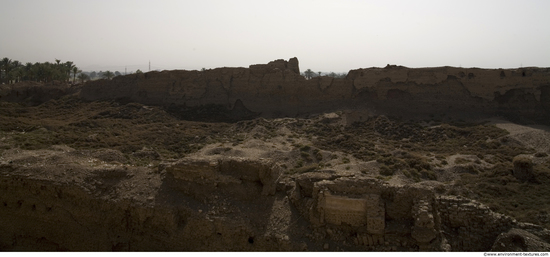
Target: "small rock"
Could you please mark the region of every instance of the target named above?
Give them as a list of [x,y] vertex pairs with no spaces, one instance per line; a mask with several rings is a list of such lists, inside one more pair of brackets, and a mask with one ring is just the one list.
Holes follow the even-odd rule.
[[329,244],[327,243],[325,243],[323,247],[325,251],[326,250],[329,250]]

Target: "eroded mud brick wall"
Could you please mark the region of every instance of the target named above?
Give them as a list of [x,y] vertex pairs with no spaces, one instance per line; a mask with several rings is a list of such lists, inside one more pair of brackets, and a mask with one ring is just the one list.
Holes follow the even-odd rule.
[[534,225],[525,225],[508,216],[493,212],[486,206],[476,201],[458,196],[450,196],[436,195],[433,191],[412,185],[408,186],[394,186],[370,179],[357,179],[341,178],[333,179],[322,174],[306,173],[297,178],[296,188],[291,197],[297,208],[311,223],[314,228],[342,229],[349,235],[356,235],[355,243],[360,246],[375,247],[388,244],[404,247],[414,247],[409,250],[485,251],[489,250],[499,235],[514,227],[533,226],[534,231],[543,229]]
[[252,65],[248,68],[220,68],[202,71],[189,71],[181,70],[154,72],[115,77],[111,80],[100,80],[87,83],[83,88],[80,95],[83,99],[90,100],[117,99],[155,105],[175,105],[191,107],[212,104],[221,105],[229,109],[233,108],[237,102],[242,103],[246,109],[267,117],[290,116],[346,109],[370,109],[376,114],[403,115],[448,115],[478,118],[486,116],[501,115],[523,122],[546,122],[550,116],[550,68],[492,69],[440,67],[436,68],[409,68],[389,65],[384,68],[371,68],[351,70],[346,78],[318,77],[307,80],[299,74],[298,61],[295,57],[288,61],[278,60],[266,64]]
[[493,212],[486,206],[476,201],[465,198],[454,196],[440,196],[436,198],[439,214],[445,227],[443,228],[446,232],[448,236],[447,238],[454,249],[459,250],[484,251],[496,238],[499,234],[507,231],[512,227],[517,225],[517,221],[510,217],[505,215]]

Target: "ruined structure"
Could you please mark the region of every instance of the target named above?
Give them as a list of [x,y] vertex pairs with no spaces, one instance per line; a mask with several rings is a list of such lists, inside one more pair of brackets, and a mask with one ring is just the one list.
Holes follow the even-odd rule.
[[[351,70],[345,79],[319,77],[308,80],[301,76],[297,58],[242,68],[221,68],[203,71],[167,71],[136,74],[89,82],[78,88],[0,87],[0,101],[17,101],[37,99],[38,103],[69,94],[76,94],[58,106],[51,100],[43,108],[27,109],[7,102],[2,112],[11,116],[1,122],[14,128],[0,135],[0,250],[11,251],[367,251],[469,251],[550,250],[550,231],[539,225],[519,222],[513,218],[493,211],[482,203],[460,196],[447,194],[458,176],[477,174],[473,167],[497,167],[508,155],[468,153],[467,164],[443,165],[450,157],[432,153],[414,157],[412,139],[437,144],[468,141],[469,130],[443,125],[430,126],[425,130],[418,124],[393,123],[384,115],[376,119],[356,137],[351,137],[346,126],[374,114],[400,115],[407,117],[443,116],[477,118],[500,115],[525,123],[547,123],[550,119],[550,70],[546,68],[528,68],[500,70],[454,68],[450,67],[412,69],[396,66]],[[270,120],[261,118],[232,124],[228,132],[209,130],[209,123],[187,123],[164,111],[183,112],[196,107],[226,114],[236,120],[257,117],[283,117],[325,113],[310,119],[283,118]],[[527,182],[535,175],[532,162],[519,163],[514,171],[499,170],[494,179],[500,183]],[[496,148],[513,143],[511,139],[493,131],[452,149],[458,152],[469,147]],[[381,172],[384,160],[361,159],[334,147],[340,144],[365,156],[380,154],[402,174],[386,175]],[[73,143],[83,149],[61,145],[41,146],[41,139],[78,135]],[[54,125],[29,123],[29,116],[17,119],[28,111],[37,111]],[[388,146],[376,141],[397,127],[403,128]],[[119,131],[139,126],[148,121],[139,131],[144,137],[126,137]],[[190,133],[205,129],[207,134],[172,140],[170,133]],[[51,92],[44,99],[32,98],[34,92]],[[109,103],[81,103],[75,95],[86,101],[117,100]],[[160,149],[151,149],[148,141],[167,141],[156,144]],[[62,115],[47,112],[53,105]],[[165,156],[174,152],[184,153],[177,158]],[[188,130],[168,130],[172,128],[189,126]],[[543,164],[547,155],[535,160]],[[119,137],[137,140],[118,141]],[[158,140],[158,134],[169,135]],[[73,110],[86,110],[72,115]],[[170,153],[166,147],[177,148]]]
[[[319,174],[307,173],[297,178],[296,186],[291,198],[297,207],[310,222],[318,228],[343,231],[343,234],[356,235],[354,242],[365,250],[388,249],[404,251],[414,250],[427,251],[487,251],[499,235],[513,228],[524,229],[545,238],[550,235],[548,230],[529,224],[520,223],[510,217],[493,212],[487,207],[475,201],[461,197],[436,195],[431,189],[419,185],[401,186],[392,186],[374,179],[356,177],[344,177],[328,179]],[[343,238],[328,236],[337,242]]]
[[368,110],[372,113],[379,114],[409,116],[447,115],[459,118],[482,118],[496,115],[505,116],[516,121],[531,123],[547,123],[550,112],[550,68],[490,69],[442,67],[432,68],[408,68],[400,66],[388,66],[384,68],[371,68],[352,70],[342,79],[323,76],[307,80],[299,74],[298,61],[295,57],[288,61],[278,60],[266,64],[252,65],[248,68],[220,68],[202,71],[186,71],[182,70],[153,72],[116,77],[112,80],[100,80],[86,83],[79,95],[89,101],[115,99],[153,105],[191,107],[210,105],[219,105],[229,110],[234,109],[237,104],[254,114],[266,117],[289,117],[340,110]]
[[[429,187],[419,184],[397,186],[355,173],[344,174],[327,171],[304,173],[292,179],[282,179],[281,167],[267,160],[254,160],[243,158],[190,158],[162,164],[156,171],[137,167],[118,167],[111,164],[102,164],[88,168],[69,163],[64,167],[46,164],[53,159],[80,161],[77,152],[66,148],[41,152],[38,158],[24,161],[45,165],[49,172],[38,173],[14,164],[3,163],[0,167],[0,218],[0,248],[10,250],[138,251],[146,250],[199,251],[281,251],[322,250],[325,245],[332,245],[332,250],[375,251],[489,251],[497,240],[506,240],[508,231],[533,235],[537,238],[536,249],[549,250],[550,231],[532,224],[520,223],[507,216],[493,212],[482,204],[462,197],[438,195]],[[79,180],[74,180],[75,176],[67,174],[67,169],[77,173]]]

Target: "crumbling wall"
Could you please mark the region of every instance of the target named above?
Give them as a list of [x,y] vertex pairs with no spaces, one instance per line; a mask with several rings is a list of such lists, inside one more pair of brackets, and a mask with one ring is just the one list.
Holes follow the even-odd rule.
[[419,246],[420,250],[429,250],[430,248],[429,243],[436,239],[438,235],[439,222],[436,221],[437,210],[434,210],[432,200],[427,198],[414,199],[414,204],[412,210],[413,226],[411,231],[411,235],[413,239],[415,239]]
[[47,84],[31,81],[26,81],[13,84],[3,85],[5,84],[0,85],[0,101],[11,102],[21,102],[33,105],[38,105],[53,99],[58,99],[63,96],[77,93],[81,89],[81,85],[71,85],[67,83],[56,81]]
[[454,196],[439,196],[437,199],[438,213],[439,211],[445,231],[449,236],[447,237],[454,251],[486,251],[496,239],[499,234],[500,234],[519,224],[512,218],[502,214],[492,212],[488,207],[478,202],[466,198]]
[[[213,164],[208,160],[186,160],[172,165],[164,164],[159,172],[143,168],[89,169],[76,166],[58,167],[31,167],[32,173],[14,163],[0,163],[0,250],[15,251],[266,251],[302,249],[289,240],[275,240],[265,233],[279,172],[269,161],[255,161],[239,158],[222,160]],[[157,189],[146,190],[146,184],[158,180],[163,180]],[[62,176],[68,171],[71,175],[72,183]],[[196,192],[189,192],[189,184]],[[235,196],[245,196],[238,200]],[[146,176],[142,179],[134,179],[141,176]]]
[[[531,227],[530,233],[549,235],[548,231],[538,226],[519,223],[509,216],[492,212],[488,207],[471,199],[455,196],[443,196],[420,186],[394,186],[362,178],[331,178],[309,174],[303,174],[297,178],[296,188],[292,194],[293,202],[302,213],[316,228],[326,228],[334,236],[336,230],[342,230],[344,234],[355,235],[353,242],[366,250],[473,251],[489,251],[499,235],[515,227],[520,228]],[[303,192],[311,190],[311,194]]]
[[[100,168],[80,169],[71,165],[72,172],[77,174],[71,183],[63,179],[64,169],[45,168],[31,173],[5,162],[0,169],[0,250],[146,251],[154,250],[189,251],[285,251],[329,249],[335,245],[345,250],[404,251],[488,251],[492,249],[510,249],[495,242],[505,243],[517,237],[517,228],[525,232],[519,247],[523,249],[549,245],[550,232],[536,225],[516,222],[513,218],[493,212],[481,203],[462,197],[437,195],[429,188],[420,184],[404,185],[392,185],[377,179],[360,176],[342,176],[330,171],[305,173],[279,183],[280,170],[276,164],[266,160],[252,160],[244,158],[210,159],[187,158],[173,163],[162,163],[156,171],[140,168]],[[143,183],[155,180],[163,181],[158,187],[147,191]],[[535,235],[537,241],[527,242],[529,235]],[[147,176],[142,179],[132,180],[138,176]],[[285,219],[285,226],[277,225]]]
[[410,68],[395,66],[351,70],[345,78],[317,77],[307,80],[299,73],[298,60],[292,57],[289,61],[278,60],[265,64],[252,65],[248,68],[220,68],[202,71],[185,71],[181,70],[154,72],[116,77],[112,80],[99,80],[86,83],[79,94],[85,100],[106,100],[115,99],[153,105],[171,105],[193,107],[214,104],[231,110],[238,100],[247,109],[262,116],[269,117],[294,116],[348,109],[371,110],[377,114],[419,116],[447,115],[462,118],[480,118],[497,115],[505,116],[521,122],[535,122],[546,123],[550,115],[547,93],[550,82],[550,68],[490,69],[444,67],[432,68]]
[[163,247],[185,250],[190,245],[170,240],[178,237],[178,230],[184,223],[189,214],[185,210],[167,209],[162,207],[152,208],[125,200],[117,202],[104,200],[76,185],[56,184],[51,181],[30,179],[26,177],[10,176],[3,176],[0,183],[0,246],[3,250],[20,251],[68,251],[98,251],[163,250]]
[[199,184],[203,186],[207,185],[217,187],[225,186],[234,187],[242,184],[247,181],[250,182],[260,182],[262,187],[261,195],[271,195],[275,194],[278,180],[282,173],[282,168],[270,161],[264,159],[256,160],[234,157],[236,158],[214,159],[204,159],[186,158],[179,161],[166,167],[167,172],[172,175],[174,179]]

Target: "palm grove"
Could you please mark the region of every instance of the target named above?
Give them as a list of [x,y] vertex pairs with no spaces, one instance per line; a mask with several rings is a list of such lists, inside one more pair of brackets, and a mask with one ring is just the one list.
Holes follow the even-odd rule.
[[[40,63],[38,62],[34,63],[28,62],[24,64],[16,60],[12,60],[6,57],[0,60],[0,84],[9,84],[24,81],[32,81],[48,83],[54,81],[62,81],[75,83],[77,79],[82,83],[88,80],[98,78],[103,78],[110,79],[116,76],[123,75],[119,72],[104,71],[94,72],[84,72],[77,67],[73,62],[69,61],[65,62],[60,62],[62,61],[56,58],[54,63],[46,62]],[[309,69],[301,74],[307,79],[320,76],[325,76],[337,78],[345,78],[347,74],[346,73],[324,72],[315,72]],[[142,73],[139,69],[135,73]]]
[[[63,62],[59,59],[55,59],[55,62],[44,62],[42,63],[38,62],[34,63],[28,62],[24,64],[16,60],[12,60],[6,57],[0,60],[0,84],[9,84],[24,81],[32,81],[48,83],[54,81],[62,81],[75,83],[77,79],[81,82],[92,79],[98,75],[94,72],[89,75],[83,72],[71,61]],[[115,76],[120,74],[119,72],[113,73],[109,71],[101,72],[100,70],[100,77],[110,79]]]

